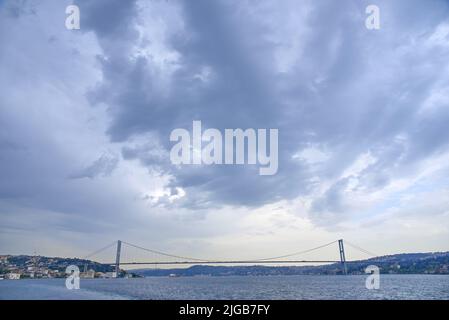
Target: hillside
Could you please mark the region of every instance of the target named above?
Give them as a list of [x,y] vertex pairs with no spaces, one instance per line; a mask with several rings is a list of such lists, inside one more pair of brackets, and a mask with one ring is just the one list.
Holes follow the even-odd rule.
[[[329,275],[342,274],[341,264],[336,263],[331,265],[313,266],[263,266],[259,265],[247,266],[219,266],[197,265],[186,268],[166,269],[146,269],[132,270],[132,275],[147,276],[167,276],[171,275],[184,276],[196,276],[201,275],[205,276],[258,275]],[[365,269],[369,264],[378,266],[382,274],[449,274],[449,251],[439,253],[416,253],[398,254],[347,263],[348,274],[364,274]],[[66,277],[65,268],[70,265],[77,265],[81,271],[92,270],[98,273],[110,273],[114,271],[114,267],[89,260],[74,258],[66,258],[20,255],[2,255],[0,259],[0,275],[12,272],[20,273],[24,277],[30,277],[32,273],[34,277]],[[128,272],[121,270],[122,276]]]
[[66,268],[70,265],[74,265],[78,266],[81,272],[88,270],[93,270],[96,272],[106,273],[115,271],[113,267],[89,260],[76,258],[47,257],[43,256],[13,255],[0,255],[0,276],[9,273],[15,273],[20,274],[22,278],[44,278],[65,277],[67,276],[65,272]]

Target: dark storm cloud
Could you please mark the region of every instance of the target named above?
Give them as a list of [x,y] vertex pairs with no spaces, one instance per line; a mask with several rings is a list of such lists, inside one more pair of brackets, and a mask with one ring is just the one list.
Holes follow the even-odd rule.
[[101,0],[97,1],[77,0],[73,3],[78,6],[82,12],[81,19],[82,27],[87,29],[92,30],[101,38],[116,37],[124,37],[124,34],[133,33],[133,21],[136,17],[136,1],[134,0],[127,1],[113,0]]
[[[228,17],[233,15],[233,9],[216,2],[200,1],[186,4],[182,7],[191,39],[172,38],[172,45],[182,56],[182,67],[173,75],[169,96],[164,96],[154,88],[154,83],[157,79],[150,60],[142,57],[130,61],[124,52],[124,57],[106,51],[102,65],[105,81],[97,91],[89,95],[94,101],[105,102],[112,107],[111,112],[114,116],[112,125],[108,131],[113,141],[124,141],[136,134],[153,131],[159,134],[160,140],[168,150],[169,146],[168,136],[171,130],[180,127],[190,128],[192,120],[198,119],[202,121],[205,127],[223,128],[279,128],[282,120],[282,101],[278,100],[272,81],[277,78],[270,69],[265,67],[266,61],[272,58],[268,55],[255,57],[250,54],[255,50],[247,45],[250,35],[243,35]],[[242,167],[187,168],[177,169],[165,162],[165,170],[176,175],[172,185],[190,188],[193,194],[207,191],[213,202],[255,205],[271,201],[275,198],[292,197],[301,189],[301,178],[303,174],[297,165],[289,162],[289,153],[280,155],[283,164],[277,177],[259,177],[255,170]],[[195,77],[204,67],[211,68],[211,83],[204,83]],[[141,159],[146,165],[153,166],[154,162],[146,157]],[[132,153],[129,148],[125,148],[123,154],[130,159]],[[284,147],[282,129],[280,136],[281,149]],[[235,37],[239,32],[242,37]]]
[[[88,28],[96,32],[104,51],[104,57],[100,59],[104,80],[90,95],[92,101],[106,103],[110,108],[112,123],[108,131],[112,141],[125,142],[133,136],[153,132],[168,153],[170,146],[168,137],[171,130],[178,127],[190,129],[192,120],[202,120],[204,128],[279,128],[279,173],[271,177],[260,177],[251,166],[184,167],[175,169],[166,159],[142,156],[144,146],[125,147],[122,154],[129,159],[139,159],[148,167],[156,165],[174,176],[171,186],[186,188],[188,196],[179,205],[196,207],[198,203],[233,204],[253,206],[306,194],[313,185],[310,181],[312,174],[307,164],[292,159],[294,154],[311,143],[323,146],[330,150],[331,158],[319,174],[323,178],[335,178],[362,153],[370,151],[379,161],[361,174],[360,180],[374,187],[384,185],[396,174],[391,165],[398,162],[405,167],[447,147],[448,139],[444,125],[448,119],[447,109],[440,109],[428,119],[417,114],[441,76],[439,70],[447,57],[447,48],[413,48],[410,37],[423,44],[448,12],[447,2],[435,1],[425,6],[420,2],[381,3],[383,29],[373,33],[364,28],[365,8],[368,2],[336,1],[304,2],[311,8],[304,25],[311,31],[302,38],[303,51],[286,72],[279,72],[274,65],[275,51],[281,45],[267,37],[275,30],[255,19],[245,19],[253,9],[258,13],[257,3],[249,2],[231,5],[224,1],[178,1],[186,29],[168,36],[167,45],[181,55],[178,67],[170,77],[169,87],[163,92],[158,86],[160,72],[150,57],[130,58],[132,45],[140,46],[134,33],[139,20],[134,4],[113,3],[115,19],[107,20],[108,2],[99,2],[92,11],[88,6]],[[339,189],[347,185],[339,180],[312,207],[316,210],[337,211]],[[275,9],[286,15],[298,9],[298,3],[288,2]],[[412,144],[405,150],[395,144],[394,138],[402,133]],[[205,69],[210,71],[207,80],[197,76]],[[114,20],[118,21],[114,28],[105,27]],[[431,54],[435,49],[440,51],[438,55]]]
[[13,2],[0,0],[0,10],[5,10],[6,13],[11,17],[18,18],[23,15],[35,15],[36,13],[36,9],[34,5],[33,4],[32,5],[30,0],[18,0]]
[[[86,83],[93,80],[86,73],[88,61],[86,54],[73,56],[72,52],[77,43],[69,32],[64,28],[65,8],[70,2],[51,2],[29,1],[17,3],[23,13],[29,13],[36,8],[35,14],[12,16],[3,9],[16,4],[10,0],[0,10],[0,42],[2,46],[0,53],[0,164],[0,213],[2,217],[2,233],[7,225],[33,225],[62,226],[66,231],[71,226],[73,232],[88,230],[94,226],[100,228],[119,217],[113,210],[121,210],[123,203],[116,203],[104,193],[116,191],[97,179],[91,184],[85,182],[92,179],[69,179],[69,177],[104,177],[109,175],[117,165],[118,158],[108,154],[101,156],[104,149],[98,145],[90,152],[89,142],[99,141],[88,120],[95,124],[94,118],[88,119],[82,96]],[[104,212],[108,212],[108,223],[103,223]],[[80,168],[93,159],[98,159],[90,165]],[[49,38],[58,39],[49,44]]]
[[102,155],[90,165],[70,175],[69,178],[74,179],[88,178],[92,179],[98,176],[106,176],[110,175],[117,166],[119,162],[119,158],[113,154],[105,153]]

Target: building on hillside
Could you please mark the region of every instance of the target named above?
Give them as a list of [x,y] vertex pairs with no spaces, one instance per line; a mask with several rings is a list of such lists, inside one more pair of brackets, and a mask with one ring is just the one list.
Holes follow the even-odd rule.
[[19,280],[21,276],[21,274],[19,273],[8,273],[7,275],[6,273],[6,278],[10,280]]
[[81,272],[80,274],[80,278],[89,279],[93,279],[95,276],[95,271],[91,269],[85,272]]
[[105,278],[117,278],[117,273],[115,272],[106,272],[105,274]]

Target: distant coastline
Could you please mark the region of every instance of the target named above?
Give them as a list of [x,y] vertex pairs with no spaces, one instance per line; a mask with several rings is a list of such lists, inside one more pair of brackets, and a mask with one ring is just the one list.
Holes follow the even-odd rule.
[[[343,274],[341,263],[333,263],[333,264],[317,266],[265,266],[261,265],[245,266],[216,266],[198,265],[187,268],[167,269],[141,269],[131,271],[134,273],[143,276],[167,276],[171,275],[182,276],[219,276],[252,275],[256,276],[267,275],[336,275]],[[449,252],[441,252],[437,253],[418,253],[398,254],[351,262],[346,263],[348,274],[354,275],[365,274],[365,268],[370,265],[374,265],[378,266],[382,274],[449,274]]]
[[[66,258],[20,255],[0,255],[0,278],[8,279],[41,278],[59,278],[66,277],[65,268],[70,265],[77,265],[81,272],[81,277],[88,278],[111,278],[116,277],[114,267],[90,260],[74,258]],[[184,268],[159,269],[155,268],[149,268],[133,270],[120,270],[119,277],[137,277],[160,276],[164,277],[193,276],[247,276],[254,275],[258,276],[265,275],[336,275],[343,274],[340,262],[328,265],[314,266],[267,266],[261,265],[239,266],[227,266],[197,265]],[[365,274],[364,270],[369,265],[375,265],[379,267],[382,274],[449,274],[449,252],[440,252],[436,253],[410,253],[385,256],[365,260],[353,261],[346,264],[349,275]]]
[[[85,259],[75,258],[50,257],[42,256],[16,255],[0,255],[0,279],[9,279],[13,280],[22,279],[36,279],[63,278],[67,277],[66,270],[67,266],[75,265],[80,269],[80,278],[112,278],[116,277],[114,267],[109,265]],[[138,276],[130,274],[126,270],[122,270],[119,276],[126,277]]]

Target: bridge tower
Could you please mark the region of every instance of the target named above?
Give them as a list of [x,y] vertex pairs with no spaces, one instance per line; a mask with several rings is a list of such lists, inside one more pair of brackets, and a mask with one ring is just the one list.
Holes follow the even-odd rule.
[[342,265],[344,274],[346,275],[347,273],[347,269],[345,255],[343,240],[344,239],[339,239],[341,240],[338,240],[340,256],[340,260]]
[[121,240],[118,240],[117,243],[116,260],[115,267],[116,277],[119,277],[120,271],[120,263],[121,245]]

